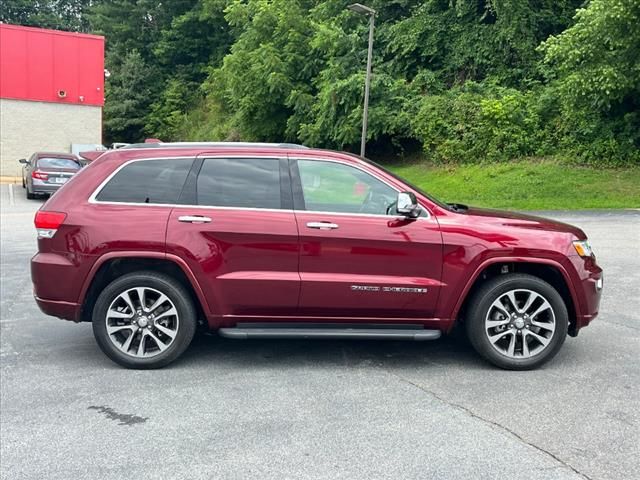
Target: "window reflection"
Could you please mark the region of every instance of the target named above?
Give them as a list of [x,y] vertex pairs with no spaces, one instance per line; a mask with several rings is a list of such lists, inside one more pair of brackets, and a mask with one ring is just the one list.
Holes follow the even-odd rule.
[[277,209],[281,208],[279,160],[275,159],[231,159],[218,158],[205,160],[199,175],[197,183],[198,201],[199,205],[251,208],[262,208]]
[[324,211],[342,213],[361,213],[385,215],[394,204],[396,200],[397,194],[395,190],[383,182],[361,170],[350,166],[337,163],[307,160],[298,160],[298,166],[300,173],[306,210],[313,211]]

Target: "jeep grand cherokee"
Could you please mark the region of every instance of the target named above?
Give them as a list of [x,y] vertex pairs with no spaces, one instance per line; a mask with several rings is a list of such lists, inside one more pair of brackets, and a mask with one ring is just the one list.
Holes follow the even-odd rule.
[[178,358],[189,345],[199,324],[228,338],[361,338],[432,340],[460,325],[479,354],[492,363],[506,369],[531,369],[556,355],[568,334],[574,336],[597,315],[603,277],[583,231],[567,224],[527,215],[442,203],[372,162],[348,154],[284,144],[149,143],[106,152],[76,175],[37,211],[38,252],[31,261],[35,298],[43,313],[70,320],[92,322],[97,345],[114,361],[128,368],[159,368]]

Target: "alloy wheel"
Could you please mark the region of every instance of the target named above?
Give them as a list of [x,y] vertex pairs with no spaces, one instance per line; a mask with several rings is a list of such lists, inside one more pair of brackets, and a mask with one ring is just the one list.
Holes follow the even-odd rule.
[[554,311],[550,303],[543,295],[528,289],[514,289],[501,294],[490,306],[485,318],[485,332],[493,348],[501,354],[510,358],[522,359],[532,357],[542,352],[551,343],[556,327],[556,319]]
[[111,303],[107,311],[105,321],[109,339],[119,350],[128,355],[138,358],[146,358],[155,356],[166,350],[174,341],[178,332],[179,324],[178,310],[168,296],[157,290],[149,287],[134,287],[126,290],[118,295]]

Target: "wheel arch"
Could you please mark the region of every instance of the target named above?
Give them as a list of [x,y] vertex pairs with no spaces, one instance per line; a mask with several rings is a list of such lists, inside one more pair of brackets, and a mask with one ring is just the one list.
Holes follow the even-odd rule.
[[451,317],[451,329],[457,323],[464,319],[465,312],[470,300],[481,284],[490,278],[500,275],[511,273],[525,273],[541,279],[550,284],[561,296],[565,303],[569,316],[569,335],[573,336],[577,335],[576,326],[577,311],[576,309],[577,301],[569,275],[563,266],[554,261],[546,259],[513,259],[506,258],[488,260],[478,267],[467,283],[456,305]]
[[149,270],[161,272],[171,276],[182,283],[189,292],[200,317],[205,320],[211,315],[210,309],[203,292],[195,276],[186,263],[178,257],[158,252],[111,252],[100,257],[93,265],[83,285],[79,298],[79,303],[81,307],[79,315],[79,321],[91,321],[92,311],[99,294],[105,286],[118,277],[136,271]]

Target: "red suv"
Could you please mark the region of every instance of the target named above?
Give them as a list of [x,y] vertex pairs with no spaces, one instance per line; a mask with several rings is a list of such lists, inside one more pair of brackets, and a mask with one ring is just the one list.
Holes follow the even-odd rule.
[[148,143],[106,152],[75,176],[37,211],[38,252],[30,262],[36,300],[43,313],[70,320],[91,322],[98,345],[113,361],[130,368],[162,367],[179,357],[190,344],[199,323],[229,338],[354,338],[431,340],[451,331],[456,324],[463,325],[471,342],[479,354],[502,369],[531,369],[555,356],[568,334],[574,336],[598,314],[603,279],[584,232],[570,225],[531,216],[442,203],[374,163],[352,155],[285,144]]

